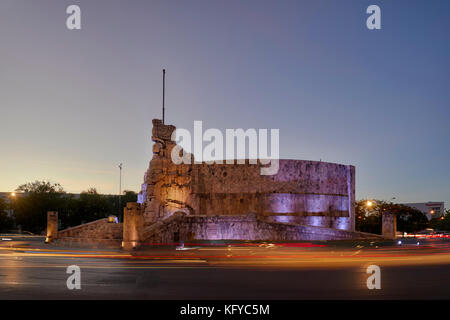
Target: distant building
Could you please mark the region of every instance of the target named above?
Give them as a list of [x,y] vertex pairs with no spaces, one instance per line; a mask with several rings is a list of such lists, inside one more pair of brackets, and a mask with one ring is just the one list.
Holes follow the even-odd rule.
[[424,203],[404,203],[404,205],[415,208],[421,211],[427,216],[428,220],[430,220],[433,218],[437,218],[442,216],[445,215],[445,211],[444,202],[428,202]]

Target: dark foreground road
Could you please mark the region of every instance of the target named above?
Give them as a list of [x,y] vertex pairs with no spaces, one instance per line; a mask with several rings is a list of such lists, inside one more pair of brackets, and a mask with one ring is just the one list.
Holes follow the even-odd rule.
[[[329,243],[307,244],[303,243],[271,244],[240,244],[207,246],[203,244],[186,245],[183,250],[177,250],[173,247],[154,247],[129,254],[120,250],[67,249],[44,245],[41,238],[20,238],[3,236],[0,242],[0,299],[381,299],[450,299],[450,240],[424,240],[417,246],[416,241],[410,240],[400,246],[395,243]],[[65,282],[69,276],[65,271],[70,264],[81,267],[81,290],[69,290]],[[381,290],[369,290],[366,285],[368,265],[378,265],[381,270]]]

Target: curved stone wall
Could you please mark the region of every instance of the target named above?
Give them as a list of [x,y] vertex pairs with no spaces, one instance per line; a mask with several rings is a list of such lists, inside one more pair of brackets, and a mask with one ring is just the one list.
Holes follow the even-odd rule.
[[146,228],[143,233],[143,237],[141,245],[148,245],[171,244],[179,242],[199,240],[235,240],[278,241],[282,240],[293,241],[339,240],[360,239],[378,239],[383,238],[379,235],[320,227],[315,227],[286,223],[269,222],[258,219],[257,215],[253,214],[242,216],[187,216],[181,213],[175,213],[175,214]]
[[[261,175],[261,164],[250,164],[246,159],[244,164],[217,164],[197,163],[176,165],[171,160],[170,153],[176,144],[168,138],[175,127],[162,125],[159,120],[154,120],[153,142],[155,141],[154,154],[139,197],[143,205],[147,226],[170,216],[175,212],[182,211],[189,215],[221,215],[225,216],[255,213],[262,219],[275,222],[286,222],[346,230],[354,230],[355,174],[355,170],[353,166],[318,161],[292,160],[279,160],[279,172],[275,175]],[[158,130],[163,130],[161,135]]]
[[306,225],[328,227],[346,230],[352,230],[352,224],[354,196],[354,167],[331,163],[313,161],[293,160],[280,160],[280,168],[278,174],[271,176],[260,175],[260,166],[248,164],[242,165],[236,164],[232,165],[218,164],[211,165],[203,164],[192,166],[192,184],[191,193],[195,196],[188,199],[189,203],[198,215],[240,215],[254,212],[270,221],[281,222],[292,222]]

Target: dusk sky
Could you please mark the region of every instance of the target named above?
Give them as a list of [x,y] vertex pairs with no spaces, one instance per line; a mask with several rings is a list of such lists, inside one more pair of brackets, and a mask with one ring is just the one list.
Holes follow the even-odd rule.
[[[152,155],[151,130],[153,118],[161,118],[162,68],[167,70],[166,123],[192,130],[194,120],[202,120],[204,128],[280,128],[280,158],[320,160],[355,165],[357,198],[374,198],[388,200],[395,196],[399,202],[445,201],[447,208],[450,203],[450,1],[372,0],[336,1],[186,0],[182,1],[54,0],[0,0],[0,135],[0,192],[14,191],[18,185],[36,180],[48,180],[59,183],[69,192],[77,193],[92,187],[103,193],[119,193],[119,163],[123,163],[123,189],[138,191]],[[68,30],[66,9],[71,3],[81,6],[81,30]],[[381,30],[368,30],[366,8],[373,3],[381,7]]]

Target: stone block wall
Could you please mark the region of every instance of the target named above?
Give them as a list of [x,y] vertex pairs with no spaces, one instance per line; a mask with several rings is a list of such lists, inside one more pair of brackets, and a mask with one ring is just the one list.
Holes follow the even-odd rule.
[[48,243],[52,242],[53,240],[57,238],[58,234],[58,212],[54,211],[51,211],[47,212],[47,223],[46,238],[45,242]]
[[59,231],[58,232],[58,238],[56,242],[57,243],[84,245],[103,245],[120,246],[123,236],[123,223],[110,223],[107,218],[102,219],[91,222],[74,227]]
[[260,220],[256,214],[250,214],[243,216],[189,216],[182,213],[177,213],[169,218],[158,222],[147,228],[144,232],[142,244],[147,245],[179,242],[181,241],[204,240],[270,240],[277,241],[281,240],[294,241],[335,240],[367,239],[382,238],[380,236],[364,233],[356,232],[320,227],[313,227],[289,223],[285,223],[271,222]]
[[383,212],[382,215],[382,234],[385,238],[392,239],[396,238],[397,228],[397,219],[396,214],[395,214],[388,212]]
[[142,234],[144,230],[144,221],[142,212],[141,207],[139,203],[130,203],[129,201],[124,209],[124,215],[122,247],[125,249],[131,249],[137,246],[143,237]]

